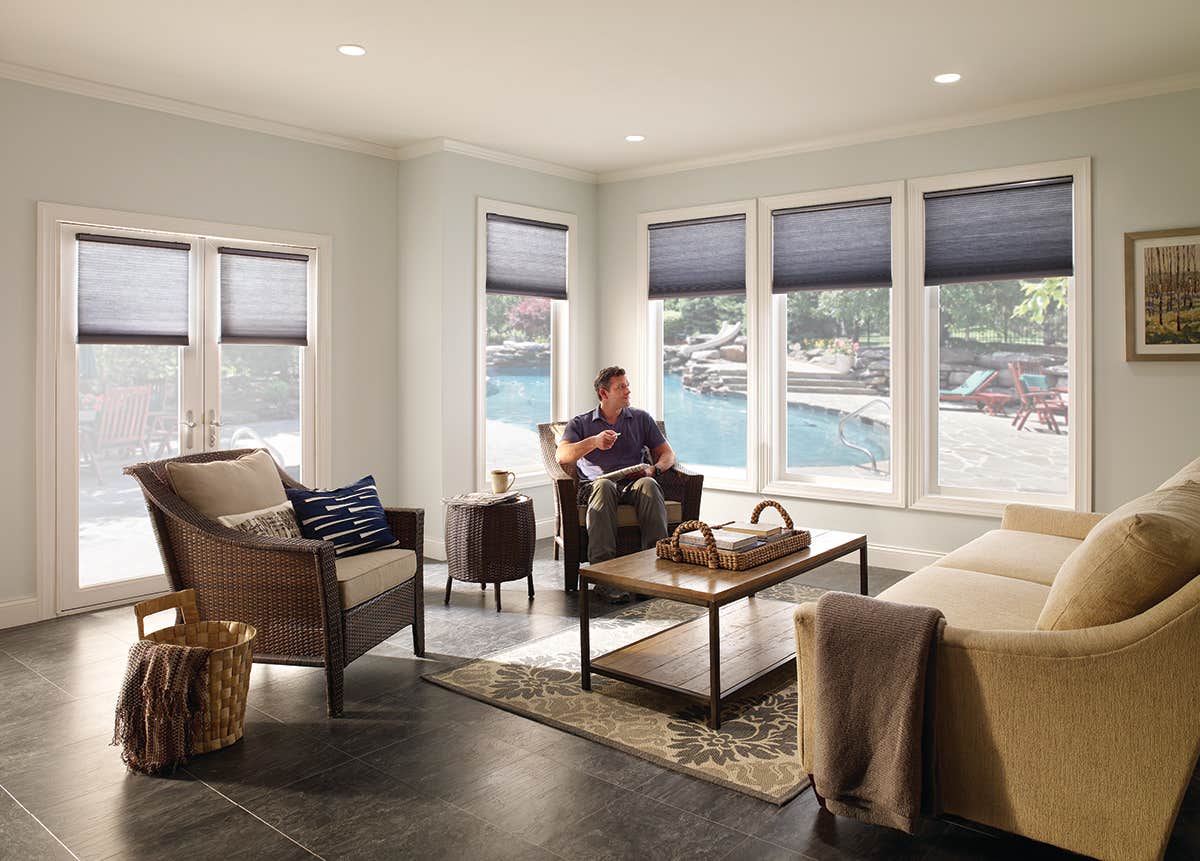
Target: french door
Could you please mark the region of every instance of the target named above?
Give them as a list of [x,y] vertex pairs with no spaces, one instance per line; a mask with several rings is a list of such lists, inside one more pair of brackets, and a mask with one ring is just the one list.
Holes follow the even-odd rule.
[[312,483],[315,469],[316,303],[316,249],[204,236],[62,223],[59,227],[58,348],[56,366],[56,540],[57,610],[61,612],[114,603],[169,589],[141,489],[121,468],[129,463],[231,448],[264,448],[294,477]]

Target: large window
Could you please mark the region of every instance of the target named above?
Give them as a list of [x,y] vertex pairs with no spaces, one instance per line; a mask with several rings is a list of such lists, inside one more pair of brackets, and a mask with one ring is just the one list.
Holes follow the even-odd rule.
[[923,344],[921,466],[916,505],[968,510],[980,499],[986,511],[998,501],[1024,501],[1085,507],[1091,502],[1086,465],[1088,370],[1081,354],[1087,351],[1086,291],[1079,291],[1079,268],[1087,265],[1079,245],[1087,240],[1086,215],[1077,204],[1087,183],[1086,163],[1061,164],[921,180],[912,184],[909,201],[918,212],[922,253],[913,270],[922,299],[918,323]]
[[484,418],[480,481],[492,469],[514,471],[522,482],[540,480],[545,475],[541,459],[538,425],[559,418],[565,408],[567,299],[571,268],[574,216],[491,201],[479,201],[480,257],[479,266],[482,295],[482,411]]
[[750,206],[702,208],[644,216],[641,229],[651,332],[649,396],[644,402],[666,425],[668,438],[681,461],[704,474],[711,485],[747,486],[753,473],[751,450],[756,378],[750,358],[755,344],[752,307],[753,211]]
[[899,262],[902,232],[902,185],[890,184],[767,199],[759,204],[764,233],[763,258],[769,261],[772,299],[772,480],[775,488],[842,499],[867,494],[878,501],[900,502],[902,463],[895,394],[904,387],[897,374],[899,345],[894,326],[893,270],[904,271]]

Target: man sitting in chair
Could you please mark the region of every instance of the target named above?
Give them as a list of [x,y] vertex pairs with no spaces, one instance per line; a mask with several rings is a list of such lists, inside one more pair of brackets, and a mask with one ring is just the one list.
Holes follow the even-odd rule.
[[[581,477],[578,502],[587,505],[588,562],[592,564],[617,557],[617,508],[621,503],[635,507],[644,549],[667,535],[667,515],[663,493],[654,476],[667,471],[676,463],[675,453],[648,412],[630,406],[631,391],[624,368],[613,366],[601,370],[593,382],[600,404],[592,411],[576,416],[570,421],[556,450],[556,461],[565,466],[576,465]],[[644,463],[644,468],[614,481],[600,475]],[[630,600],[627,593],[606,594],[610,600]],[[645,463],[643,449],[648,449],[653,462]]]

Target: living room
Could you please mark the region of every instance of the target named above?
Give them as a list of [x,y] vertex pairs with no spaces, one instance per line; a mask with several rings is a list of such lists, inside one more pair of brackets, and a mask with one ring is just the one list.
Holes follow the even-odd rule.
[[[0,324],[11,408],[0,436],[10,553],[0,597],[0,828],[16,857],[157,857],[167,852],[310,857],[1008,857],[1195,857],[1200,810],[1195,686],[1185,668],[1200,631],[1189,601],[1198,568],[1080,631],[1042,630],[1071,553],[1098,541],[1099,517],[1155,492],[1200,455],[1200,320],[1196,316],[1200,108],[1200,13],[1193,3],[1019,3],[997,8],[718,6],[495,7],[229,7],[201,13],[124,0],[110,4],[10,5],[0,12],[0,244],[10,305]],[[937,746],[938,806],[908,833],[826,809],[796,679],[813,660],[812,610],[820,595],[861,591],[946,614],[942,648],[1034,655],[1061,692],[1064,726],[1117,716],[1098,736],[1022,736],[1023,719],[1054,704],[1035,680],[997,691],[986,684],[1026,671],[944,663],[970,681],[938,689],[938,709],[970,728]],[[125,466],[234,449],[265,449],[292,488],[344,488],[369,476],[411,567],[390,569],[398,604],[376,618],[361,607],[334,579],[304,627],[332,626],[306,651],[267,650],[280,616],[213,615],[217,585],[193,578],[252,563],[183,555],[174,517],[203,518],[172,472],[123,473]],[[726,592],[699,600],[618,568],[641,550],[651,571],[674,571],[631,521],[620,521],[618,558],[596,561],[593,501],[579,492],[569,420],[598,411],[624,377],[633,406],[662,421],[675,467],[646,433],[669,524],[745,522],[763,499],[762,521],[806,536],[807,562],[724,569]],[[237,736],[160,777],[128,772],[112,736],[113,712],[140,625],[131,604],[196,588],[200,617],[258,627]],[[704,651],[717,639],[696,613],[786,601],[771,671],[725,703],[706,656],[700,696],[653,690],[601,654],[690,622]],[[1185,630],[1130,679],[1105,666],[1095,689],[1049,666]],[[515,666],[571,691],[507,701],[495,691]],[[490,527],[510,505],[471,505],[462,495],[497,491],[529,500],[517,526]],[[1147,537],[1187,569],[1198,537]],[[315,551],[270,576],[301,578],[334,562]],[[1055,777],[1021,771],[1063,749]],[[138,252],[163,257],[151,277],[132,267]],[[983,776],[958,762],[967,744]]]

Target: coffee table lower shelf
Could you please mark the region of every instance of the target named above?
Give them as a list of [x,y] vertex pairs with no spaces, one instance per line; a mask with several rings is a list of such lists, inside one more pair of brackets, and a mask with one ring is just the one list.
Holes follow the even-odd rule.
[[585,650],[582,680],[583,689],[590,690],[590,672],[647,687],[682,695],[710,705],[709,726],[719,729],[721,704],[746,686],[770,672],[791,662],[795,656],[793,620],[796,604],[752,596],[721,607],[709,606],[707,615],[669,628],[589,661]]

